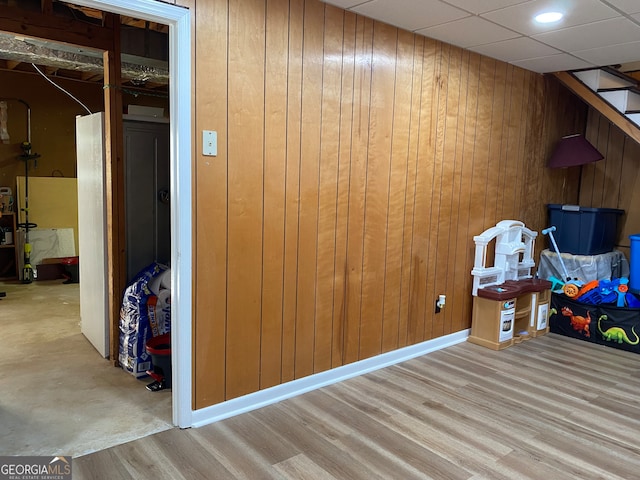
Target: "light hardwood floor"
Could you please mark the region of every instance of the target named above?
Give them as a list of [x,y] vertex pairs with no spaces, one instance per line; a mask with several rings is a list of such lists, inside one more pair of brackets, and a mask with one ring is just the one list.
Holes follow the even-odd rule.
[[498,352],[465,343],[208,426],[186,430],[174,429],[73,460],[74,479],[254,479],[273,478],[298,479],[545,479],[627,479],[640,478],[640,355],[549,334]]

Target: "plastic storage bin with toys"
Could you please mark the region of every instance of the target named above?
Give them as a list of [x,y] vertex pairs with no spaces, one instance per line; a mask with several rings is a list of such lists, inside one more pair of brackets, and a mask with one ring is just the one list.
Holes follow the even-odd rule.
[[624,350],[640,353],[640,300],[628,290],[629,278],[623,277],[611,279],[593,280],[576,278],[565,280],[553,279],[553,291],[551,301],[550,332]]
[[[550,242],[554,245],[556,263],[561,266],[561,273],[550,275],[547,271],[547,278],[552,284],[551,305],[549,323],[551,332],[614,348],[640,353],[640,299],[630,290],[630,278],[638,281],[629,270],[628,263],[622,252],[614,251],[613,243],[608,243],[606,249],[598,249],[598,254],[588,255],[577,255],[564,251],[562,245],[555,242],[553,234],[557,231],[560,237],[570,235],[570,232],[561,232],[559,227],[549,229]],[[600,241],[587,238],[582,241],[593,245]],[[640,255],[640,251],[635,251],[632,241],[631,257]],[[615,223],[609,226],[615,233]],[[605,268],[608,263],[612,264],[609,269]]]

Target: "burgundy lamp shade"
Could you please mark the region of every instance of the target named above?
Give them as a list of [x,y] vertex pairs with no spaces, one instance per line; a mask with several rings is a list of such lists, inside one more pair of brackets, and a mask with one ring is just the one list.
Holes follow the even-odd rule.
[[561,138],[549,160],[548,165],[549,168],[562,168],[582,165],[597,161],[604,158],[602,154],[581,134],[575,134],[566,136]]

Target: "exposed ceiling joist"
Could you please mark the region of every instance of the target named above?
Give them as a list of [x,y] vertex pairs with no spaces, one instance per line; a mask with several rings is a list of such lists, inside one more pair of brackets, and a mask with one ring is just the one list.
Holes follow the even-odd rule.
[[112,40],[113,30],[106,27],[77,21],[48,14],[33,12],[13,7],[3,7],[0,11],[0,30],[16,34],[70,44],[94,48],[101,50],[109,50],[112,46]]
[[[121,16],[121,24],[124,25],[131,26],[142,29],[146,29],[164,33],[168,33],[168,26],[131,17]],[[87,17],[103,21],[103,12],[93,8],[76,5],[68,2],[58,2],[65,5],[71,9],[81,12]]]
[[114,49],[114,32],[122,28],[121,47],[122,87],[136,90],[161,92],[166,89],[169,81],[168,66],[168,26],[124,16],[115,15],[96,9],[76,5],[72,3],[56,0],[0,0],[0,69],[13,72],[35,73],[32,63],[48,75],[72,80],[103,83],[104,75],[102,52]]
[[[47,74],[51,74],[60,69],[76,71],[81,74],[77,76],[101,80],[104,71],[102,53],[96,50],[68,46],[35,39],[22,39],[12,35],[0,33],[0,57],[12,63],[14,69],[20,62],[45,66]],[[169,81],[168,62],[124,54],[121,61],[122,69],[121,76],[123,80],[139,85],[149,82],[162,85],[167,85]]]

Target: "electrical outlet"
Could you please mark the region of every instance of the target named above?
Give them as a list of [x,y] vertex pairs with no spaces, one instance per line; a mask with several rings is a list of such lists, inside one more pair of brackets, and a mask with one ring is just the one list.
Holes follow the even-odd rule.
[[217,156],[217,131],[211,131],[203,130],[203,144],[202,149],[203,155],[208,156]]
[[444,308],[446,300],[446,296],[442,293],[435,302],[435,313],[440,313],[441,309]]

